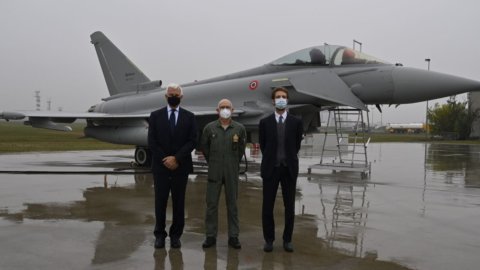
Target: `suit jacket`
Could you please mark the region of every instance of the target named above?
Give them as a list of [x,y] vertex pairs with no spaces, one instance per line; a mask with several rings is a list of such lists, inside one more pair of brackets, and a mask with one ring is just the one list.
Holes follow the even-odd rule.
[[[259,138],[260,148],[262,152],[261,175],[264,180],[270,179],[273,175],[277,154],[277,123],[275,117],[275,113],[262,119],[259,125]],[[302,121],[298,118],[289,113],[288,113],[285,122],[285,146],[286,162],[291,179],[297,179],[299,167],[298,155],[301,145],[301,141],[303,138],[303,128]]]
[[[178,112],[178,117],[173,136],[170,131],[170,126],[167,106],[151,113],[149,120],[148,141],[149,148],[152,154],[152,172],[159,173],[181,175],[187,175],[193,171],[193,166],[191,153],[197,144],[197,127],[194,114],[187,110],[180,108]],[[174,172],[165,167],[162,160],[168,156],[175,156],[180,166]]]

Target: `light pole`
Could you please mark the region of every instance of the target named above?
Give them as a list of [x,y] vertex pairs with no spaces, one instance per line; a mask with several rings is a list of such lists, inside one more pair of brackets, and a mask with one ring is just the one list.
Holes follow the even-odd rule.
[[[425,202],[425,192],[427,188],[427,165],[426,167],[427,159],[427,143],[429,136],[428,116],[428,104],[429,100],[427,98],[426,107],[426,117],[425,121],[426,133],[425,150],[424,157],[424,184],[422,196],[422,201]],[[429,72],[430,70],[430,65],[431,59],[429,58],[424,59],[427,63],[427,68]],[[425,215],[426,209],[426,205],[427,204],[423,203],[424,206],[422,210],[422,215]]]
[[354,39],[353,42],[353,48],[355,51],[355,44],[358,44],[360,47],[359,51],[362,52],[362,42],[360,42]]
[[[429,101],[427,98],[426,105],[426,116],[425,121],[426,137],[428,141],[429,130],[428,121],[428,113],[429,105]],[[426,58],[425,60],[427,63],[427,68],[429,72],[430,70],[430,64],[431,60],[430,58]]]

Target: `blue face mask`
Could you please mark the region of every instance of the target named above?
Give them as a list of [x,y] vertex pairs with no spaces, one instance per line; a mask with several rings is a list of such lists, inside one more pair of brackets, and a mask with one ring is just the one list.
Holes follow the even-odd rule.
[[287,99],[281,98],[276,98],[275,101],[275,108],[280,109],[278,110],[282,110],[286,108],[288,101],[287,103]]

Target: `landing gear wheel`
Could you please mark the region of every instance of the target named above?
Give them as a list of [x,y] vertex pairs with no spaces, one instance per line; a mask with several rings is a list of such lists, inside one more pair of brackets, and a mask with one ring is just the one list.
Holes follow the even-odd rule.
[[141,147],[137,147],[135,151],[135,161],[139,167],[149,167],[151,164],[151,159],[152,159],[150,151],[148,148]]

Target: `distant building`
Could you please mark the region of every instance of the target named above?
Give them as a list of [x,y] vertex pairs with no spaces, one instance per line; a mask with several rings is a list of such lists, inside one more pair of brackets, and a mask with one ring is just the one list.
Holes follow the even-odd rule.
[[425,124],[421,123],[407,123],[405,124],[387,124],[386,129],[389,133],[420,133],[425,132],[426,128]]

